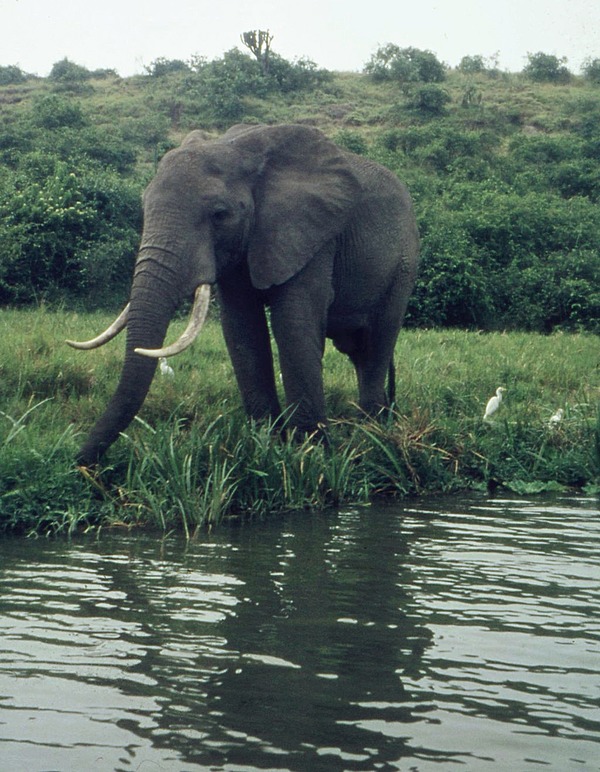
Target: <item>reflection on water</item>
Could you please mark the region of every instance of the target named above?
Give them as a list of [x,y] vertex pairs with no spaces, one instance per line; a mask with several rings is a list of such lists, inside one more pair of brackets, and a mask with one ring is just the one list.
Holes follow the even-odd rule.
[[542,766],[559,770],[600,768],[600,520],[596,501],[580,498],[528,501],[471,499],[355,509],[324,515],[302,513],[224,530],[198,544],[146,536],[104,536],[98,541],[55,542],[4,540],[0,549],[0,768],[16,772],[38,770],[441,770],[524,769]]

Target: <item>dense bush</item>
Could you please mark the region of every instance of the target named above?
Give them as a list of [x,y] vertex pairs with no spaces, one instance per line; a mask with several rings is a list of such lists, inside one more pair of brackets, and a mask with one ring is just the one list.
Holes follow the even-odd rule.
[[64,162],[44,156],[30,156],[20,172],[0,174],[0,303],[28,303],[46,298],[74,297],[86,295],[96,304],[111,297],[129,282],[131,265],[137,242],[140,219],[139,189],[127,183],[111,172],[79,169],[75,171]]
[[484,264],[480,259],[459,213],[436,207],[434,211],[428,213],[427,222],[421,222],[422,249],[421,254],[421,267],[417,285],[409,306],[406,323],[410,326],[438,327],[449,326],[484,328],[492,326],[495,314],[489,278]]
[[595,84],[600,84],[600,58],[589,58],[584,61],[582,68],[582,72],[585,79]]
[[51,82],[66,83],[89,80],[93,77],[93,73],[86,68],[73,62],[65,58],[53,64],[48,78]]
[[193,88],[202,99],[202,112],[212,115],[223,122],[236,122],[244,116],[244,97],[251,95],[264,98],[268,93],[270,84],[267,78],[263,76],[260,65],[256,60],[235,48],[225,53],[222,58],[197,64],[195,78],[190,80]]
[[27,74],[18,67],[13,65],[7,66],[0,66],[0,86],[24,83],[28,78]]
[[565,329],[584,329],[600,332],[600,258],[597,245],[600,238],[600,219],[595,205],[585,198],[566,200],[552,193],[530,193],[523,195],[501,188],[495,190],[486,184],[454,187],[450,197],[436,201],[426,209],[422,219],[422,267],[415,296],[411,302],[410,323],[414,325],[522,329],[548,332],[557,327]]
[[186,81],[186,93],[196,97],[196,109],[205,117],[205,121],[221,127],[244,118],[248,98],[266,99],[270,94],[285,94],[317,88],[331,79],[331,73],[317,68],[314,62],[302,58],[292,63],[274,53],[270,52],[268,72],[263,68],[257,59],[246,54],[235,47],[219,58],[209,61],[202,58],[195,58],[191,65],[194,72]]
[[42,96],[34,101],[30,114],[30,118],[33,124],[45,129],[54,129],[66,127],[81,129],[86,123],[80,103],[67,97],[52,94]]
[[523,191],[550,189],[569,199],[575,196],[583,196],[597,201],[600,195],[600,168],[594,157],[594,148],[589,143],[574,136],[554,136],[540,135],[531,137],[517,137],[510,144],[511,153],[507,163],[514,187]]
[[[36,153],[38,158],[46,153],[49,159],[54,158],[69,162],[73,167],[95,161],[123,173],[131,171],[135,164],[140,145],[145,146],[130,130],[134,126],[126,119],[110,133],[101,127],[93,124],[85,113],[79,100],[62,94],[43,94],[34,98],[29,109],[22,112],[19,120],[13,122],[0,133],[0,161],[13,169],[27,163],[29,154]],[[162,129],[154,133],[144,126],[144,139],[155,145],[166,136],[166,127],[163,122]]]
[[387,80],[401,82],[420,82],[429,83],[440,82],[445,79],[445,68],[432,51],[422,50],[413,47],[403,48],[391,43],[378,49],[365,66],[364,71],[376,80],[383,81]]
[[462,72],[470,74],[482,73],[487,70],[484,57],[480,55],[470,55],[462,57],[457,69]]
[[368,147],[367,142],[361,134],[355,131],[347,130],[342,130],[335,135],[334,140],[339,146],[356,154],[361,155],[366,154]]
[[332,75],[329,71],[317,67],[316,63],[307,58],[300,58],[292,62],[288,61],[276,54],[270,53],[268,76],[273,84],[271,88],[285,94],[299,91],[316,89],[332,80]]
[[410,101],[411,106],[425,115],[432,116],[441,116],[445,111],[446,105],[451,102],[451,96],[446,90],[434,84],[427,84],[416,89],[412,95]]
[[585,330],[600,332],[600,262],[597,251],[588,249],[574,249],[549,254],[544,260],[531,259],[512,265],[507,277],[511,291],[511,327],[533,331],[550,332],[556,328],[572,331]]
[[540,52],[533,54],[528,54],[528,62],[523,71],[525,75],[534,81],[539,82],[566,83],[571,79],[571,74],[566,66],[566,57],[560,58],[552,55]]
[[158,58],[145,68],[147,73],[150,77],[159,78],[175,73],[188,72],[192,71],[190,65],[180,59],[169,60],[165,58]]
[[300,59],[292,63],[272,51],[269,56],[269,66],[267,70],[258,60],[234,47],[220,58],[209,61],[201,57],[193,58],[191,64],[192,73],[180,84],[179,94],[182,105],[191,101],[193,113],[202,115],[202,125],[220,128],[244,119],[247,113],[249,100],[265,100],[275,95],[285,95],[318,88],[331,79],[331,72],[319,69],[310,59]]

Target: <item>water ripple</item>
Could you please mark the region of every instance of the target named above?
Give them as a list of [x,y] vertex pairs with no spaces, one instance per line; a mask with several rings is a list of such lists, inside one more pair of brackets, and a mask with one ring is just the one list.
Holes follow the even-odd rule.
[[0,757],[6,770],[93,769],[228,770],[417,770],[509,768],[597,769],[600,752],[600,520],[594,499],[439,499],[414,505],[354,508],[328,515],[300,513],[222,532],[203,543],[125,536],[69,543],[16,540],[0,541]]

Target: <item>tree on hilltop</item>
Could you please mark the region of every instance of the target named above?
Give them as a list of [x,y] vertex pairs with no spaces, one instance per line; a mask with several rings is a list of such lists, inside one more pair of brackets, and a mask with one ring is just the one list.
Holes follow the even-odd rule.
[[269,31],[257,30],[253,30],[242,33],[240,37],[241,41],[252,53],[260,65],[263,76],[268,75],[270,62],[270,48],[273,36]]
[[364,71],[376,80],[383,81],[415,82],[432,83],[444,81],[446,75],[445,68],[433,52],[412,47],[403,48],[391,43],[379,48],[365,66]]
[[567,58],[565,57],[559,58],[554,55],[538,52],[534,54],[528,53],[528,62],[523,71],[525,75],[535,82],[541,82],[568,83],[572,75],[566,66]]

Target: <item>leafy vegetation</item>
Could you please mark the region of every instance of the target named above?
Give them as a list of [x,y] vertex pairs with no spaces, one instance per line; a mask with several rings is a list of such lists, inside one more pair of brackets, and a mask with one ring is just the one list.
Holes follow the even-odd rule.
[[253,56],[234,48],[215,60],[157,60],[139,77],[123,80],[110,71],[91,72],[65,59],[55,64],[48,79],[28,79],[15,67],[0,70],[0,99],[5,107],[0,128],[0,304],[23,304],[44,301],[114,306],[126,295],[141,222],[140,194],[161,155],[193,127],[217,132],[236,122],[310,122],[320,127],[342,146],[383,163],[407,181],[415,199],[422,235],[422,271],[407,319],[411,326],[453,326],[484,329],[563,330],[600,331],[599,191],[600,97],[595,78],[598,60],[589,60],[580,79],[569,74],[562,59],[541,53],[530,55],[522,74],[503,73],[481,56],[465,56],[455,72],[444,67],[432,52],[389,44],[380,48],[366,65],[364,75],[325,72],[308,60],[289,62],[265,47],[265,40],[245,33]]
[[383,163],[408,182],[415,200],[422,236],[422,272],[407,318],[410,326],[452,326],[483,329],[562,330],[600,331],[600,211],[599,206],[600,96],[595,75],[599,60],[587,61],[581,77],[565,74],[566,62],[551,55],[532,54],[522,74],[501,73],[494,62],[466,55],[455,72],[444,67],[432,52],[389,44],[380,48],[366,64],[364,74],[330,73],[307,60],[287,61],[246,32],[253,56],[234,48],[215,60],[155,60],[143,75],[124,80],[109,70],[92,72],[66,59],[55,64],[48,79],[31,79],[15,67],[0,68],[0,100],[4,107],[0,124],[0,303],[19,305],[44,301],[91,307],[118,305],[127,294],[141,221],[140,195],[162,154],[194,127],[217,133],[235,122],[308,122],[320,127],[342,146]]
[[582,69],[583,77],[589,81],[596,84],[600,84],[600,58],[593,58],[589,57],[584,63]]
[[443,81],[446,77],[445,68],[433,52],[412,47],[401,48],[394,44],[388,44],[379,48],[366,65],[364,71],[375,80],[386,81],[431,83]]
[[28,75],[15,65],[10,65],[8,66],[0,66],[0,86],[2,86],[25,83],[28,79]]
[[571,74],[566,66],[566,58],[559,58],[554,55],[540,52],[528,55],[528,62],[524,70],[525,75],[534,81],[541,82],[566,83],[571,79]]

